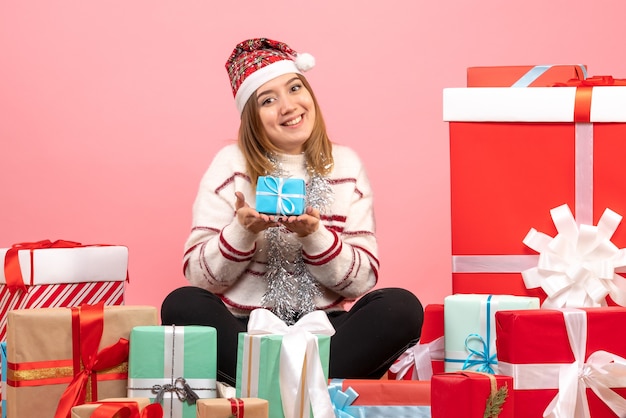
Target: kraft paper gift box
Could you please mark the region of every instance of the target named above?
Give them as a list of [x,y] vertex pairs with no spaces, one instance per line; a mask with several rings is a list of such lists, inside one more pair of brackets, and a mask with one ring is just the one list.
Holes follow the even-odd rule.
[[4,269],[0,269],[0,341],[6,340],[6,331],[7,311],[14,309],[65,307],[79,306],[83,303],[94,304],[102,300],[107,305],[121,305],[124,301],[124,287],[127,276],[128,258],[128,248],[124,246],[108,245],[83,245],[75,242],[58,240],[53,242],[46,240],[37,242],[16,244],[9,248],[0,249],[0,260],[4,260]]
[[[560,409],[559,417],[613,418],[626,416],[626,340],[623,336],[623,331],[626,327],[626,309],[619,307],[604,307],[600,308],[564,309],[547,309],[520,311],[501,311],[496,314],[497,346],[501,373],[512,376],[515,401],[515,417],[541,417],[555,406]],[[556,404],[547,410],[552,401]],[[587,405],[590,412],[584,412]],[[615,409],[613,413],[608,405]]]
[[[593,77],[579,82],[579,86],[521,88],[446,88],[443,92],[443,118],[449,122],[453,293],[509,294],[545,298],[547,294],[540,288],[527,289],[520,272],[538,266],[539,255],[522,242],[531,228],[553,235],[557,232],[548,212],[566,203],[573,211],[578,225],[595,225],[607,207],[619,214],[626,214],[626,174],[621,168],[620,156],[626,152],[626,87],[619,85],[622,81],[606,77]],[[626,228],[620,224],[611,239],[620,249],[626,245]]]
[[14,310],[9,312],[7,334],[7,418],[35,417],[42,418],[53,418],[58,408],[68,416],[72,406],[100,399],[125,397],[127,389],[128,351],[128,340],[132,327],[146,325],[155,325],[159,322],[156,308],[149,306],[104,306],[102,302],[95,305],[84,305],[79,308],[53,308]]
[[[431,382],[431,402],[432,418],[512,418],[519,415],[514,415],[514,406],[517,402],[513,393],[513,380],[512,376],[496,375],[466,371],[453,372],[434,375]],[[541,415],[520,415],[527,418],[541,417]]]
[[267,309],[256,309],[251,312],[247,332],[239,334],[237,363],[236,396],[240,398],[251,397],[258,397],[269,401],[269,416],[273,418],[303,418],[311,416],[332,416],[332,406],[327,389],[327,385],[331,335],[335,332],[324,311],[315,311],[303,316],[296,324],[288,326]]
[[550,87],[559,82],[566,82],[572,79],[578,79],[582,80],[587,78],[587,69],[585,65],[519,65],[515,66],[485,66],[471,67],[467,68],[467,87]]
[[206,326],[144,326],[134,328],[131,332],[130,343],[128,397],[148,397],[154,402],[162,402],[165,416],[169,418],[196,418],[196,398],[216,398],[217,350],[217,333],[215,328]]
[[429,304],[424,309],[424,320],[420,339],[417,344],[405,351],[394,363],[390,368],[388,374],[388,378],[394,380],[429,380],[434,373],[444,372],[444,304]]
[[534,297],[528,297],[504,295],[457,294],[444,297],[444,333],[445,337],[444,346],[445,353],[444,366],[446,372],[465,370],[484,372],[498,375],[498,357],[496,349],[496,330],[495,315],[497,311],[511,309],[539,309],[539,299]]
[[304,213],[305,205],[305,180],[298,178],[285,178],[269,176],[260,176],[257,181],[256,196],[256,210],[261,213],[281,215],[299,215]]
[[227,399],[221,398],[216,399],[203,399],[197,401],[197,418],[268,418],[269,408],[269,404],[267,400],[258,398],[231,398]]
[[[71,411],[71,418],[115,418],[125,416],[136,418],[160,418],[164,415],[161,408],[154,408],[159,410],[151,412],[145,410],[151,403],[149,398],[107,398],[100,401],[73,407]],[[125,408],[132,412],[128,415],[122,415],[127,412],[121,410]]]
[[381,380],[359,379],[331,379],[329,386],[329,390],[335,412],[335,416],[347,418],[351,417],[368,418],[391,417],[398,418],[431,418],[431,412],[430,402],[431,396],[431,381]]

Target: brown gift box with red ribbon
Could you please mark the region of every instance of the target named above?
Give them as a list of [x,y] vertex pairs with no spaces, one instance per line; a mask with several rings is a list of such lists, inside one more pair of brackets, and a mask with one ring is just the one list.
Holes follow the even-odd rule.
[[267,400],[258,398],[217,398],[213,399],[201,399],[196,402],[197,410],[197,418],[268,418],[269,408],[269,404]]
[[76,406],[71,409],[71,418],[117,418],[122,416],[132,418],[162,418],[163,414],[163,410],[159,403],[152,406],[149,398],[107,398],[100,401]]
[[77,308],[53,308],[14,310],[9,312],[7,334],[7,374],[6,378],[7,418],[69,418],[71,407],[100,399],[125,397],[127,393],[128,340],[132,327],[158,324],[157,308],[149,306],[103,306],[102,302],[95,305],[83,305]]
[[[446,88],[443,92],[443,119],[449,123],[451,196],[452,268],[452,293],[503,294],[540,297],[543,303],[547,295],[540,287],[526,288],[521,272],[538,266],[539,255],[522,242],[532,228],[554,237],[557,232],[550,214],[551,209],[567,204],[574,214],[577,224],[595,225],[607,207],[621,215],[626,215],[626,173],[622,168],[622,157],[626,153],[626,80],[603,76],[581,80],[574,80],[551,87],[513,88]],[[626,222],[621,222],[610,240],[619,248],[626,248]]]

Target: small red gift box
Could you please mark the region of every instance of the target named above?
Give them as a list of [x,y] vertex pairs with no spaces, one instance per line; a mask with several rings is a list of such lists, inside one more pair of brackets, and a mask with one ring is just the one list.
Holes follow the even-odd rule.
[[[579,86],[522,88],[444,88],[444,120],[449,121],[451,181],[451,210],[453,293],[509,294],[523,296],[537,296],[543,301],[547,296],[541,288],[527,290],[520,272],[537,266],[540,257],[522,242],[531,228],[553,236],[557,233],[548,211],[565,204],[571,208],[578,224],[595,225],[607,207],[620,214],[626,214],[626,175],[621,168],[620,156],[626,152],[626,90],[621,81],[606,77],[594,77],[581,81]],[[626,247],[626,228],[622,223],[611,239],[618,248]]]
[[444,304],[428,304],[424,310],[424,319],[421,336],[419,342],[414,346],[410,348],[398,358],[391,367],[388,373],[388,378],[392,380],[429,380],[434,373],[444,372]]
[[[618,307],[553,310],[549,309],[496,312],[497,345],[500,373],[514,376],[515,416],[524,417],[541,417],[552,402],[562,412],[558,416],[573,417],[613,418],[626,416],[626,341],[619,330],[626,329],[626,309]],[[588,403],[589,411],[584,407]]]
[[[514,400],[512,391],[513,377],[466,371],[453,372],[434,375],[431,382],[431,404],[432,418],[448,418],[452,417],[459,418],[512,418],[514,414]],[[534,415],[519,415],[524,418],[539,417]]]
[[467,68],[467,87],[548,87],[558,82],[566,82],[571,79],[585,79],[587,75],[586,66],[582,65],[527,65],[525,66],[489,66],[471,67]]

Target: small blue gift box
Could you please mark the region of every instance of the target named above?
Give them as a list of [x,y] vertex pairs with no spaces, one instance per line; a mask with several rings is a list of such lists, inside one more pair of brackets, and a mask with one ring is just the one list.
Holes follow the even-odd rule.
[[256,210],[261,213],[290,216],[304,214],[305,202],[305,180],[298,178],[285,178],[269,176],[260,176],[257,181],[256,196]]

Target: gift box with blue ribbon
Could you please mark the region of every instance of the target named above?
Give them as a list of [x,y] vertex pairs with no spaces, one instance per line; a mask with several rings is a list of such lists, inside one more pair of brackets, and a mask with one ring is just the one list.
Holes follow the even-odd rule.
[[269,176],[262,176],[257,179],[256,198],[256,210],[261,213],[287,216],[304,214],[305,206],[305,180],[298,178],[285,178]]
[[383,417],[406,418],[431,418],[430,400],[431,396],[431,381],[382,380],[360,379],[332,379],[329,383],[329,391],[335,414],[339,418],[376,418]]
[[196,418],[196,399],[216,398],[217,350],[217,333],[215,328],[206,326],[142,326],[133,328],[130,337],[130,348],[128,372],[128,397],[146,397],[163,405],[164,417],[171,418]]
[[469,370],[494,374],[498,374],[496,346],[495,312],[502,310],[513,310],[538,309],[540,305],[540,298],[534,297],[503,295],[471,294],[457,294],[448,296],[444,300],[444,368],[447,373],[460,370]]

